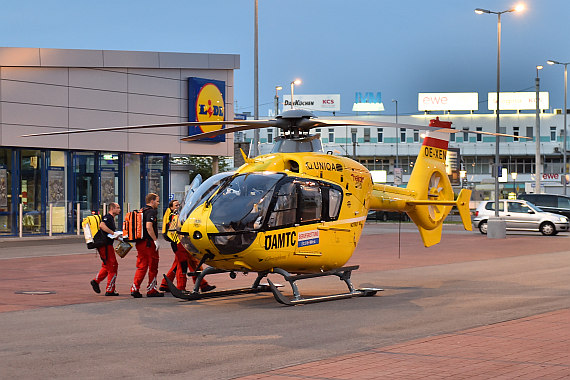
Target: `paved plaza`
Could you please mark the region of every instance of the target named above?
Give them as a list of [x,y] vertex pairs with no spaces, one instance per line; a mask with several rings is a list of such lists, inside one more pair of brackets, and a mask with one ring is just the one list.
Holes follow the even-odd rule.
[[[378,296],[286,308],[275,302],[269,293],[189,302],[182,302],[169,296],[162,299],[131,299],[129,291],[135,268],[135,253],[119,260],[118,297],[104,297],[93,292],[88,282],[101,266],[98,257],[75,239],[60,242],[29,239],[21,242],[4,238],[0,244],[0,321],[3,333],[0,339],[0,366],[7,377],[34,378],[40,376],[51,378],[144,377],[239,379],[459,379],[463,378],[498,379],[570,379],[570,254],[568,234],[549,237],[533,234],[509,234],[507,239],[489,239],[475,232],[464,232],[458,225],[445,225],[442,244],[428,249],[423,248],[418,234],[410,224],[367,224],[356,252],[348,264],[362,267],[352,275],[355,285],[385,288]],[[339,280],[309,280],[300,290],[310,296],[342,291]],[[254,277],[241,275],[235,280],[219,275],[209,281],[221,288],[250,285]],[[160,273],[164,273],[172,263],[173,253],[161,249]]]

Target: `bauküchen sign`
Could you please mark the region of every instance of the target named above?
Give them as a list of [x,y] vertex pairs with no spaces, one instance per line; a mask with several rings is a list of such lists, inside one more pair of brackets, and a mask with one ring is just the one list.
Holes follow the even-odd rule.
[[[293,108],[310,110],[311,111],[340,111],[340,94],[300,95],[295,94],[293,101]],[[291,107],[291,96],[284,95],[284,100],[283,104],[285,108],[287,107]]]
[[478,93],[474,92],[467,93],[418,93],[418,111],[471,111],[478,110]]
[[[500,110],[536,110],[536,92],[500,92]],[[545,109],[549,109],[549,92],[543,92],[541,91],[539,95],[539,108],[543,110]],[[497,99],[496,101],[496,92],[488,92],[488,110],[496,110]]]

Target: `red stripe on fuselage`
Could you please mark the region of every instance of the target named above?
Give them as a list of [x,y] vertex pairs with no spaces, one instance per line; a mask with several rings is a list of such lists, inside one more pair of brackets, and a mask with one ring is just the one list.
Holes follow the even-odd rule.
[[445,150],[449,149],[448,148],[448,141],[430,137],[425,137],[424,140],[423,145],[425,146],[429,146]]

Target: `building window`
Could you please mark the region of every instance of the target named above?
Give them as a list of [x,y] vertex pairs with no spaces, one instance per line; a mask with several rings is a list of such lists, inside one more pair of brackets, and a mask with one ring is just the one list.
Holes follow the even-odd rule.
[[555,126],[551,126],[550,129],[550,141],[556,141],[556,128]]
[[456,134],[454,133],[450,133],[450,142],[455,142],[456,140],[456,136],[455,138]]
[[335,141],[334,132],[334,128],[329,128],[328,133],[329,144],[330,143],[334,143]]
[[528,139],[533,139],[534,135],[534,127],[530,126],[527,126],[526,129],[526,137],[530,138]]
[[413,133],[413,140],[415,143],[419,142],[419,132],[418,130],[414,130]]
[[[482,134],[477,134],[476,137],[476,141],[478,142],[482,142]],[[482,132],[482,127],[476,127],[476,131],[478,132]]]
[[364,131],[364,142],[368,142],[369,144],[370,140],[370,128],[365,128]]
[[[520,128],[518,127],[513,127],[513,135],[518,136],[520,135]],[[516,142],[520,141],[520,139],[516,137],[514,139],[515,143]]]
[[[270,129],[268,129],[267,134],[267,139],[269,143],[272,143],[273,141],[273,131]],[[317,132],[319,132],[318,129]]]
[[[469,133],[465,132],[463,132],[463,142],[469,142]],[[469,131],[469,128],[463,128],[463,131]]]
[[383,142],[383,128],[377,128],[377,133],[378,141],[379,143]]
[[400,141],[401,143],[405,143],[406,141],[406,129],[404,128],[400,128]]
[[356,143],[357,141],[357,130],[356,128],[352,128],[351,131],[351,141],[352,143]]

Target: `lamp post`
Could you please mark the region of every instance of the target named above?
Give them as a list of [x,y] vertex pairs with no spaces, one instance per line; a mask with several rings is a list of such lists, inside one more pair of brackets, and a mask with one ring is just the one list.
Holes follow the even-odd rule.
[[535,193],[538,194],[540,193],[541,174],[542,168],[541,164],[540,145],[540,107],[539,100],[540,85],[539,70],[543,69],[543,66],[539,65],[536,68],[536,77],[535,81],[536,93],[536,109],[535,132],[536,145],[535,164]]
[[299,85],[303,82],[299,79],[297,79],[291,82],[291,109],[295,108],[294,107],[293,105],[294,101],[294,87],[295,85]]
[[[399,136],[400,133],[399,128],[396,128],[396,153],[395,168],[397,168],[399,164],[399,152],[398,145],[400,137]],[[398,100],[394,99],[391,101],[395,103],[396,112],[395,110],[395,119],[396,125],[398,122]]]
[[[259,119],[259,105],[258,82],[258,0],[254,0],[254,63],[254,119],[257,120]],[[260,133],[259,129],[255,129],[254,132],[252,155],[255,157],[259,154],[259,147]]]
[[[275,103],[275,116],[276,118],[279,113],[279,98],[278,91],[282,90],[282,86],[276,86],[275,89],[275,99],[274,97]],[[278,135],[278,129],[276,128],[274,128],[275,137],[279,136]]]
[[564,65],[564,96],[563,119],[563,128],[564,132],[563,143],[564,144],[563,151],[563,167],[564,175],[563,179],[564,183],[564,195],[568,194],[567,193],[567,66],[570,62],[565,62],[565,63],[552,60],[548,60],[547,63],[550,65]]
[[[505,13],[522,11],[525,6],[519,5],[514,8],[497,12],[479,8],[475,9],[475,13],[480,14],[486,13],[489,14],[495,14],[498,16],[497,31],[497,62],[496,99],[497,103],[496,110],[496,131],[495,164],[495,168],[494,172],[495,178],[495,219],[499,219],[499,174],[500,156],[499,151],[500,139],[498,134],[500,133],[500,63],[501,41],[501,15]],[[488,236],[492,238],[506,238],[506,226],[504,222],[488,223]],[[495,229],[497,231],[489,231]]]
[[282,90],[282,86],[276,86],[275,89],[275,95],[274,99],[275,107],[275,115],[276,117],[279,113],[279,98],[278,91]]

